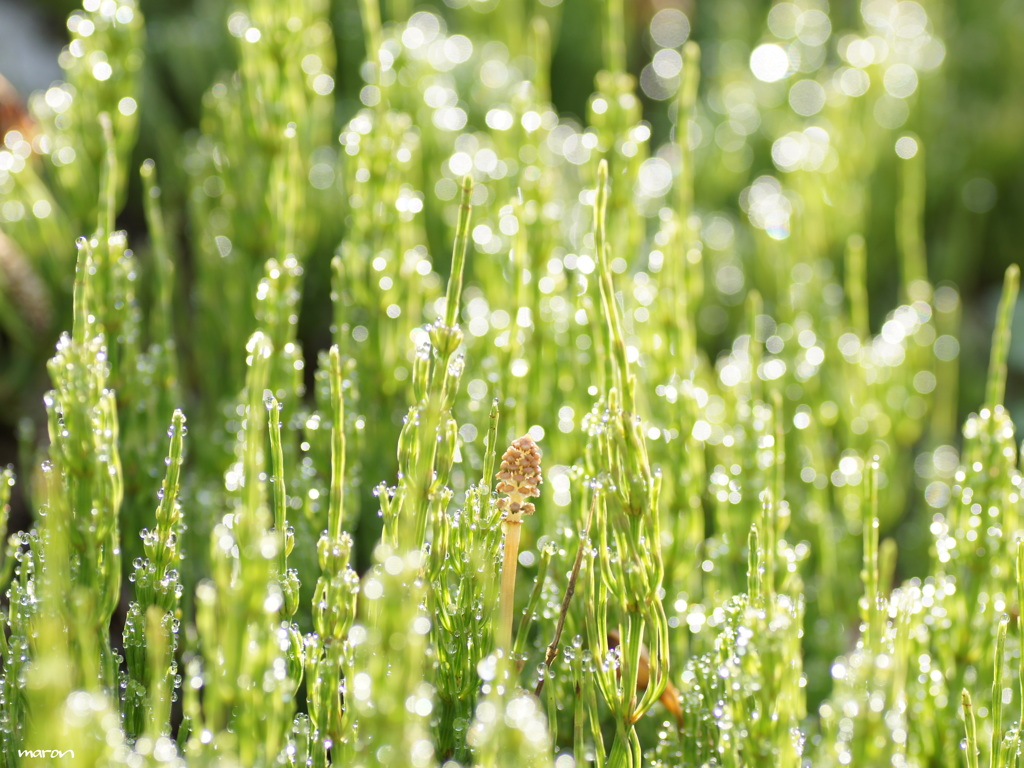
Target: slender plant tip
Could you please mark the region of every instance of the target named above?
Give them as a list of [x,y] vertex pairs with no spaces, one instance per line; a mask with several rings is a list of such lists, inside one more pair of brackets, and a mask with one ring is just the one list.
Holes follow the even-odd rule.
[[462,180],[460,202],[455,241],[453,248],[452,263],[446,294],[446,303],[444,323],[447,328],[452,329],[456,325],[463,286],[463,276],[470,237],[470,226],[471,222],[473,181],[471,176],[465,175]]
[[1012,264],[1006,271],[992,339],[986,396],[986,405],[992,408],[1003,404],[1005,393],[1007,373],[1007,362],[1012,329],[1011,325],[1019,291],[1019,281],[1020,271],[1018,265]]
[[[609,174],[609,165],[606,158],[602,158],[599,163],[598,170],[597,194],[599,195],[599,199],[603,203],[606,199]],[[599,210],[603,208],[603,205],[598,205]]]
[[965,728],[966,739],[964,745],[966,753],[966,757],[969,768],[978,768],[979,764],[978,755],[976,722],[973,710],[972,698],[968,690],[965,687],[962,691],[962,709]]

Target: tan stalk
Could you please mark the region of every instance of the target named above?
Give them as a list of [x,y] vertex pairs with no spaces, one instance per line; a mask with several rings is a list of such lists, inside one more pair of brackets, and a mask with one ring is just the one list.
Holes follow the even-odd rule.
[[528,434],[513,441],[502,457],[500,469],[496,476],[498,481],[496,491],[504,496],[498,500],[498,506],[504,513],[502,524],[505,537],[500,598],[500,620],[496,647],[506,655],[511,652],[515,591],[515,581],[522,520],[523,515],[534,514],[535,506],[527,499],[539,496],[538,486],[542,482],[541,465],[541,453],[535,442]]

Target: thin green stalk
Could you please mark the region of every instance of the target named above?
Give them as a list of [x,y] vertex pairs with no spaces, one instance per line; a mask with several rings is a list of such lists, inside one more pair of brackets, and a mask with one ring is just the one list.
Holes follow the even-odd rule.
[[99,208],[98,235],[105,238],[115,232],[115,224],[118,166],[118,158],[114,138],[112,122],[109,113],[101,112],[98,117],[105,147],[104,160],[101,166]]
[[526,650],[530,626],[537,618],[552,557],[554,553],[554,547],[549,546],[541,549],[534,581],[534,585],[515,631],[512,654],[517,659],[524,658]]
[[853,329],[863,340],[870,337],[869,312],[869,305],[867,287],[867,258],[864,238],[859,233],[847,237],[845,257],[845,278],[844,282],[849,304],[850,322]]
[[681,260],[684,264],[690,258],[689,249],[695,245],[695,234],[690,223],[694,205],[694,184],[695,174],[693,150],[691,146],[690,122],[695,116],[698,89],[700,81],[700,47],[695,41],[689,40],[683,47],[683,70],[676,102],[677,109],[674,144],[678,147],[681,157],[681,167],[679,179],[675,185],[677,223],[683,232]]
[[547,103],[551,101],[550,84],[550,70],[552,43],[550,26],[544,18],[535,14],[530,21],[527,42],[528,59],[534,64],[531,79],[535,89],[537,101],[541,103]]
[[380,59],[382,40],[382,24],[379,0],[360,0],[359,5],[364,37],[366,43],[367,57],[374,67],[371,84],[381,86]]
[[988,373],[985,403],[991,410],[1004,403],[1007,372],[1007,358],[1009,351],[1012,319],[1019,289],[1020,269],[1018,265],[1014,264],[1008,267],[1005,273],[1003,288],[997,312],[995,328],[993,332],[991,352]]
[[[959,428],[958,399],[960,379],[959,360],[956,356],[948,359],[937,360],[935,366],[936,381],[943,382],[942,391],[937,399],[931,430],[937,444],[954,444],[957,438]],[[960,331],[962,306],[959,295],[952,287],[944,286],[937,293],[935,307],[935,329],[938,337],[956,338]]]
[[351,537],[342,531],[345,473],[345,414],[342,364],[340,351],[335,344],[329,351],[328,375],[330,379],[331,411],[331,471],[327,529],[322,534],[316,547],[321,573],[316,585],[312,603],[313,624],[316,634],[307,638],[307,703],[313,728],[311,736],[314,765],[327,765],[327,751],[333,746],[335,763],[354,758],[354,734],[350,731],[353,720],[351,703],[343,701],[341,694],[342,682],[350,677],[350,648],[347,637],[356,615],[359,578],[349,566],[353,543]]
[[700,76],[700,48],[694,41],[688,41],[683,48],[683,69],[677,100],[675,143],[679,150],[681,166],[679,175],[674,185],[676,194],[675,205],[677,240],[674,257],[667,267],[666,283],[671,279],[675,312],[670,313],[666,330],[667,338],[676,340],[674,344],[670,341],[670,350],[675,351],[674,359],[682,361],[679,368],[684,379],[692,375],[697,366],[696,325],[696,309],[702,292],[701,257],[697,233],[693,225],[695,184],[694,152],[691,143],[690,122],[694,120]]
[[277,556],[280,573],[284,574],[287,569],[287,496],[284,475],[284,458],[282,444],[280,405],[275,397],[270,396],[265,403],[268,414],[268,428],[270,440],[270,464],[271,470],[270,481],[274,519],[274,528],[279,541]]
[[993,679],[991,700],[992,722],[989,763],[990,768],[996,768],[1000,745],[1003,739],[1002,722],[1003,703],[1002,699],[1003,689],[1002,680],[1005,660],[1004,656],[1007,631],[1010,620],[1009,616],[1004,614],[1000,619],[997,630],[993,670]]
[[498,432],[500,412],[498,398],[494,398],[491,405],[488,421],[488,430],[484,446],[484,461],[481,479],[481,487],[484,491],[486,500],[490,502],[490,487],[495,474],[494,466],[498,455]]
[[[1018,606],[1024,606],[1024,538],[1018,538],[1016,544],[1016,582],[1018,602]],[[1020,700],[1024,707],[1024,652],[1018,657],[1018,680]],[[1018,609],[1017,624],[1020,637],[1024,638],[1024,610]],[[1016,746],[1015,753],[1020,751],[1022,732],[1022,727],[1018,725],[1016,736]]]
[[878,606],[879,594],[879,523],[877,515],[878,505],[878,485],[879,457],[872,458],[868,466],[868,476],[867,481],[869,492],[868,503],[864,506],[863,531],[863,563],[861,575],[864,588],[864,594],[862,606],[862,618],[865,636],[863,645],[874,652],[878,652],[881,633],[880,619]]
[[171,705],[175,680],[176,666],[174,662],[175,635],[171,625],[176,622],[173,616],[151,606],[146,613],[146,625],[148,673],[150,688],[146,709],[148,715],[145,733],[152,739],[169,738],[171,730]]
[[343,373],[340,349],[334,344],[329,351],[329,369],[331,414],[333,420],[331,434],[331,480],[328,510],[328,537],[335,542],[341,534],[344,521],[344,488],[346,449],[345,422],[345,408],[343,392]]
[[[0,591],[6,592],[13,573],[15,562],[13,555],[14,547],[8,541],[8,529],[10,514],[10,500],[15,481],[15,475],[13,469],[9,466],[0,469]],[[0,645],[3,649],[6,657],[6,647],[2,645],[6,640],[5,636],[0,638]],[[5,634],[0,630],[0,635]]]
[[617,73],[626,71],[626,57],[624,36],[622,32],[625,28],[624,0],[606,0],[598,4],[603,11],[602,18],[604,22],[603,33],[603,65],[606,70]]
[[769,600],[773,598],[776,588],[778,524],[777,519],[777,505],[774,495],[768,491],[761,491],[761,502],[760,531],[764,532],[765,540],[757,556],[763,559],[760,569],[762,574],[759,578],[763,579],[762,587]]
[[918,142],[918,148],[914,156],[900,160],[901,191],[896,216],[897,239],[901,256],[902,294],[907,304],[918,300],[931,301],[932,291],[927,279],[927,267],[923,231],[923,218],[925,198],[925,176],[924,151]]
[[619,309],[616,303],[609,262],[610,256],[610,245],[607,238],[608,174],[608,163],[603,158],[599,165],[594,207],[595,217],[595,249],[599,271],[599,282],[602,310],[606,325],[606,331],[612,359],[613,384],[624,400],[624,407],[632,412],[634,408],[632,393],[629,381],[625,344]]
[[445,318],[445,325],[452,329],[457,323],[463,285],[463,277],[470,234],[471,199],[473,185],[472,178],[467,175],[462,180],[459,210],[450,276],[446,293]]
[[969,768],[979,768],[979,753],[975,717],[971,697],[967,690],[963,689],[961,698],[962,708],[962,715],[964,723],[966,736],[965,749],[967,763]]
[[752,524],[748,538],[748,565],[747,569],[748,593],[751,603],[758,606],[763,601],[762,588],[762,576],[761,553],[758,536],[757,526]]
[[177,409],[172,418],[165,476],[160,490],[155,529],[145,529],[141,535],[145,557],[135,561],[132,579],[135,584],[136,600],[129,608],[124,631],[124,643],[127,671],[126,690],[122,700],[127,735],[131,740],[145,732],[152,737],[169,734],[171,729],[170,708],[175,673],[174,654],[179,642],[178,616],[181,611],[182,588],[180,570],[182,558],[181,537],[184,529],[180,501],[180,479],[186,429],[184,413]]
[[265,402],[268,414],[268,425],[270,448],[270,481],[274,521],[273,529],[277,540],[277,569],[285,604],[283,612],[284,618],[290,620],[298,611],[300,599],[300,582],[298,570],[289,567],[288,557],[291,553],[295,542],[294,531],[287,518],[288,500],[285,477],[285,460],[282,440],[281,405],[272,395]]
[[155,343],[167,344],[173,335],[174,277],[174,265],[171,255],[170,242],[166,229],[165,218],[160,203],[162,191],[157,182],[155,161],[148,159],[140,166],[140,174],[143,184],[143,202],[147,227],[153,248],[155,287],[155,298],[158,309],[151,314],[151,336]]

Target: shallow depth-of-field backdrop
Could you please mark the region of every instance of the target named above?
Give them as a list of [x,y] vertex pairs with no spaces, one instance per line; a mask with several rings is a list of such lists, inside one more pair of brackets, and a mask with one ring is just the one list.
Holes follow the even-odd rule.
[[[1014,335],[1024,189],[1024,5],[1006,0],[864,0],[858,3],[632,0],[268,0],[188,2],[0,2],[0,69],[25,95],[0,81],[0,462],[0,590],[0,765],[405,766],[1018,766],[1021,746],[1024,526],[1017,436],[1024,331]],[[514,551],[494,478],[509,443],[527,433],[541,446],[544,481]],[[57,82],[32,80],[49,65]]]

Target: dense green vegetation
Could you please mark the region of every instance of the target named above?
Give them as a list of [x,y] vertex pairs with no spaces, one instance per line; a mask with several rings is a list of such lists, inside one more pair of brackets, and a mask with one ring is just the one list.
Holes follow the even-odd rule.
[[[988,100],[969,143],[961,123],[971,58],[951,17],[974,6],[876,0],[832,11],[816,0],[639,11],[625,3],[451,2],[442,12],[401,3],[330,6],[327,0],[208,3],[189,17],[154,4],[151,23],[132,0],[88,0],[68,20],[71,42],[60,58],[67,81],[31,98],[33,121],[6,132],[0,152],[0,402],[21,455],[0,485],[4,537],[20,504],[32,521],[10,537],[0,565],[5,601],[0,688],[0,751],[4,765],[621,766],[780,765],[1017,766],[1024,677],[1020,614],[1024,591],[1019,455],[1006,397],[1018,267],[1007,268],[990,347],[965,336],[964,353],[989,358],[987,374],[965,379],[974,412],[959,425],[960,293],[940,278],[984,279],[970,264],[980,240],[998,242],[1019,154],[1014,105]],[[544,451],[542,492],[522,524],[512,625],[499,611],[511,582],[502,515],[511,507],[494,477],[509,442],[528,433]],[[600,69],[578,119],[555,110],[553,98],[572,104],[572,47]],[[976,21],[996,52],[1009,47],[1023,14],[1007,5]],[[205,84],[195,132],[173,105],[193,81]]]

